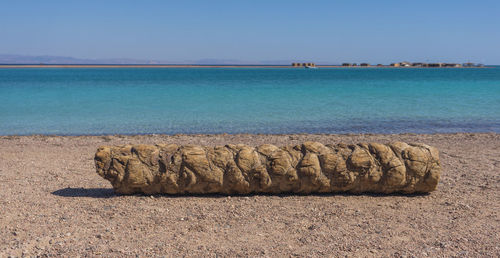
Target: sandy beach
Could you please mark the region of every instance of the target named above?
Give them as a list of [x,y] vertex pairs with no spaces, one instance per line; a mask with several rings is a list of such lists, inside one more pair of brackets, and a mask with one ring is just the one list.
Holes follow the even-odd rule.
[[[434,257],[439,256],[500,256],[500,215],[499,183],[500,179],[500,134],[454,134],[417,135],[413,134],[389,135],[200,135],[88,136],[0,136],[0,248],[0,256],[42,255],[57,256],[158,256],[162,255],[215,256],[398,256]],[[213,196],[116,196],[108,183],[95,173],[93,157],[97,146],[131,143],[165,143],[215,145],[242,143],[253,145],[268,143],[279,145],[300,143],[307,139],[327,143],[389,142],[393,141],[420,142],[439,148],[443,171],[438,190],[427,195],[321,195],[299,196],[289,195]]]

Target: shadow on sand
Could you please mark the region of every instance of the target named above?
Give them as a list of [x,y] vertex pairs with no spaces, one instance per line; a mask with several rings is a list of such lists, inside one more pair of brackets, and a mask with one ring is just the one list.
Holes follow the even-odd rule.
[[[400,193],[383,194],[379,193],[349,193],[340,192],[336,193],[319,193],[305,194],[289,193],[271,194],[267,193],[235,194],[230,196],[235,197],[268,196],[286,197],[299,196],[320,196],[324,197],[343,196],[367,196],[380,198],[397,196],[402,197],[424,197],[430,195],[427,193],[414,193],[410,194]],[[52,194],[63,197],[79,197],[102,198],[111,198],[125,195],[115,193],[112,188],[64,188],[53,192]],[[217,194],[188,194],[182,195],[176,194],[172,195],[168,194],[154,194],[155,197],[178,198],[186,198],[190,197],[205,198],[224,198],[229,195]],[[130,196],[151,196],[144,194],[134,194]]]
[[81,197],[102,198],[111,198],[117,196],[112,188],[87,188],[89,189],[83,188],[64,188],[59,190],[52,192],[53,195],[55,195],[63,197]]

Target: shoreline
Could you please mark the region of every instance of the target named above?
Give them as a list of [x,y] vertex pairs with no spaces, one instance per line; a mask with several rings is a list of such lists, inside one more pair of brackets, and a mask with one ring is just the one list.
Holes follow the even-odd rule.
[[285,133],[281,134],[277,133],[276,134],[270,133],[197,133],[192,134],[188,133],[182,133],[168,134],[162,133],[154,134],[156,133],[133,134],[61,134],[63,135],[55,134],[37,134],[15,135],[17,134],[0,135],[0,139],[7,139],[27,137],[42,138],[48,138],[61,137],[65,138],[100,137],[136,138],[139,137],[212,137],[238,137],[242,136],[247,137],[247,136],[258,137],[270,137],[293,136],[336,136],[341,137],[364,136],[421,136],[444,135],[452,136],[453,135],[500,135],[500,133],[491,131],[486,131],[484,132],[461,132],[439,133],[413,133],[409,132],[397,133]]
[[[63,64],[45,65],[24,64],[0,64],[0,69],[3,68],[280,68],[303,69],[307,69],[303,67],[294,67],[290,65],[162,65],[137,65],[133,64],[117,65],[107,64],[99,65]],[[492,68],[491,66],[475,67],[395,67],[387,65],[381,66],[353,66],[331,65],[316,65],[317,68],[359,68],[363,69],[368,68],[387,68],[418,69],[425,68],[436,69],[444,68],[448,69],[473,68]]]
[[[449,134],[292,134],[278,135],[228,134],[206,135],[146,135],[58,136],[37,135],[27,136],[0,136],[0,205],[4,213],[0,218],[0,256],[72,256],[85,254],[89,256],[154,256],[158,254],[201,256],[208,253],[216,253],[221,256],[261,256],[281,256],[292,253],[298,256],[323,256],[327,253],[334,253],[340,256],[399,256],[424,253],[432,257],[451,256],[499,256],[498,237],[500,202],[500,147],[500,133],[453,133]],[[423,143],[436,147],[440,153],[442,175],[436,191],[426,195],[329,194],[317,195],[249,195],[237,196],[203,195],[199,196],[139,195],[126,196],[114,194],[110,184],[95,173],[94,156],[97,146],[108,145],[174,143],[184,145],[192,144],[210,146],[241,143],[253,146],[269,143],[279,146],[298,144],[306,141],[317,141],[323,144],[402,141]]]

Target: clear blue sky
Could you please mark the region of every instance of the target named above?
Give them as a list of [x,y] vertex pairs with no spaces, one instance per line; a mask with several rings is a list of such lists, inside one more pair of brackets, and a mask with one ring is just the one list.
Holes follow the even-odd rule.
[[337,63],[345,61],[379,63],[407,60],[412,61],[480,62],[488,64],[500,64],[500,0],[473,0],[366,1],[253,0],[243,1],[236,0],[134,1],[121,0],[49,1],[0,0],[0,54],[45,55],[69,56],[80,58],[126,58],[162,60],[176,62],[208,58],[231,59],[253,62],[272,60],[309,60],[318,62]]

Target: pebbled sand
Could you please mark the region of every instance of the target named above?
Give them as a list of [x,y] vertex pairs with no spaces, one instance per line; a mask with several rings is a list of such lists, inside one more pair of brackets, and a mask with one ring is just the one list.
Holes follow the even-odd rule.
[[[391,135],[184,135],[172,136],[158,135],[136,136],[0,136],[0,257],[14,255],[97,256],[175,256],[179,255],[196,256],[396,256],[500,256],[500,134],[455,134],[417,135],[413,134]],[[109,183],[95,173],[93,156],[98,145],[134,143],[166,143],[216,145],[239,143],[254,145],[269,143],[280,145],[298,143],[311,140],[327,143],[389,142],[399,140],[410,142],[421,142],[437,147],[440,151],[443,170],[438,190],[428,195],[407,196],[395,195],[388,196],[362,195],[263,196],[259,195],[231,197],[221,196],[118,196],[114,194]]]

